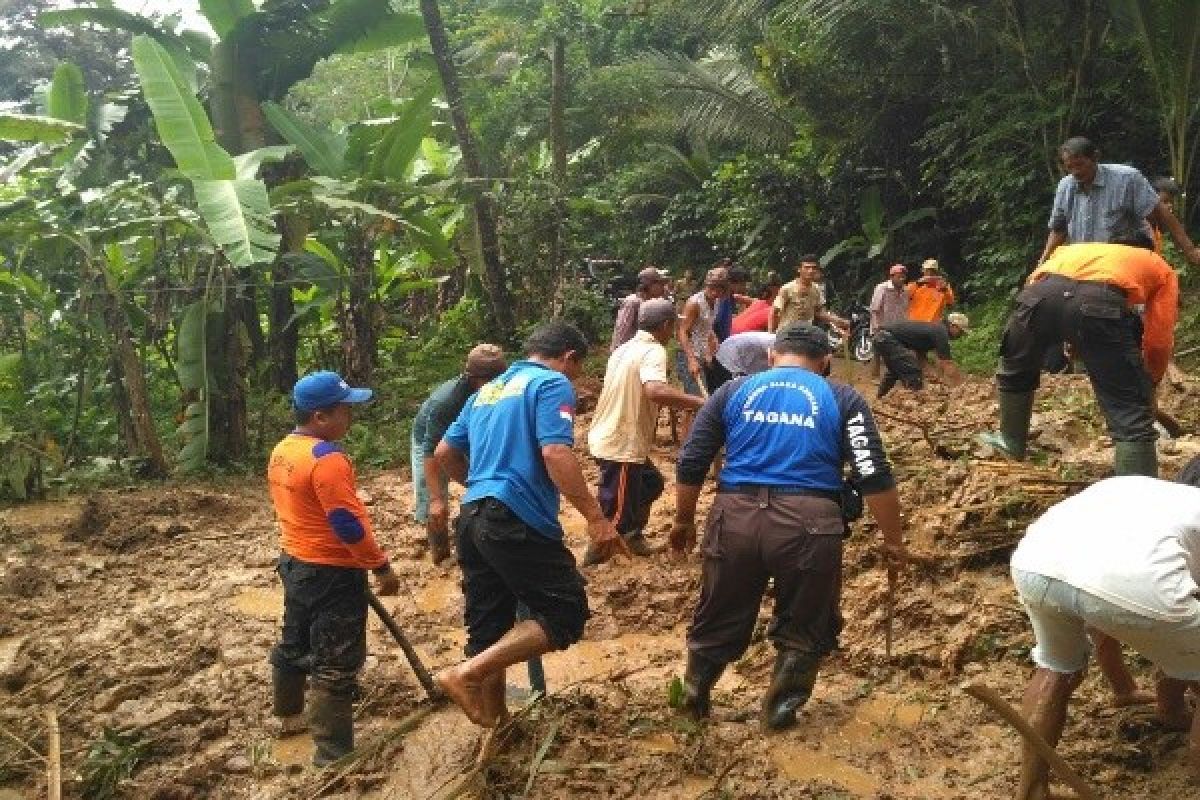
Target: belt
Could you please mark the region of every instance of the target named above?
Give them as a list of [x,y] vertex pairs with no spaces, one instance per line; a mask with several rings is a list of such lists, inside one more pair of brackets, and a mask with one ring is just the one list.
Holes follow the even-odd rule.
[[836,490],[817,489],[808,487],[749,484],[722,484],[718,486],[718,493],[753,495],[757,496],[764,490],[771,494],[780,495],[813,497],[830,500],[834,502],[840,502],[840,492]]
[[1052,280],[1069,282],[1073,285],[1082,285],[1099,287],[1107,290],[1119,296],[1123,299],[1127,299],[1127,293],[1125,289],[1114,284],[1100,281],[1092,281],[1080,280],[1056,273],[1050,273],[1041,279],[1041,283]]

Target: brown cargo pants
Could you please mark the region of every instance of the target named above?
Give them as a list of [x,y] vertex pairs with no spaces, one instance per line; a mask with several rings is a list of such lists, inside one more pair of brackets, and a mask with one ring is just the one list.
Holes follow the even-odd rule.
[[840,603],[843,536],[844,527],[838,503],[822,497],[779,493],[764,487],[749,493],[718,492],[710,511],[701,547],[703,562],[701,595],[686,637],[689,651],[712,662],[727,664],[741,657],[749,645],[768,578],[775,579],[775,604],[767,635],[777,649],[798,651],[822,657],[834,649],[842,626]]

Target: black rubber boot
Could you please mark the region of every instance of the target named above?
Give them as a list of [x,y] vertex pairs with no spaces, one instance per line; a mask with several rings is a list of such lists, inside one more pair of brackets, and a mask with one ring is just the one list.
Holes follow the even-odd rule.
[[350,695],[334,694],[323,688],[315,688],[311,691],[308,713],[309,724],[315,747],[313,765],[319,767],[325,766],[350,753],[354,747],[352,699]]
[[1034,398],[1034,392],[1008,392],[1000,391],[998,395],[999,405],[1000,429],[998,433],[986,433],[978,435],[977,440],[991,447],[999,454],[1013,460],[1020,461],[1025,459]]
[[771,683],[764,698],[762,720],[765,728],[776,731],[787,729],[796,723],[796,711],[806,703],[810,696],[818,673],[819,659],[811,654],[787,650],[778,650],[776,656]]
[[273,716],[284,718],[300,714],[304,711],[307,677],[305,673],[273,666],[272,673],[273,695]]
[[1133,475],[1141,475],[1155,478],[1159,477],[1156,446],[1155,441],[1114,441],[1114,474],[1118,476]]
[[710,694],[713,687],[723,672],[725,664],[712,661],[693,653],[689,652],[684,681],[684,692],[680,707],[681,711],[696,720],[707,718],[710,714],[711,706]]

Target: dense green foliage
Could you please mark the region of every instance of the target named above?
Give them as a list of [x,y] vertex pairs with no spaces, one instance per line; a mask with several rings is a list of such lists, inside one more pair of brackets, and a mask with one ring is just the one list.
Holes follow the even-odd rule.
[[[429,387],[452,372],[471,343],[498,336],[498,321],[515,314],[517,334],[552,314],[573,319],[596,341],[606,340],[611,306],[582,267],[585,258],[622,259],[628,273],[648,261],[693,278],[722,256],[786,275],[803,252],[822,255],[837,307],[863,298],[888,264],[937,257],[977,315],[976,333],[957,350],[970,369],[989,370],[1008,298],[1041,250],[1051,194],[1058,178],[1055,145],[1074,133],[1096,139],[1106,160],[1132,163],[1151,176],[1171,174],[1192,189],[1199,45],[1200,8],[1192,2],[975,0],[443,0],[440,4],[463,97],[461,109],[478,144],[478,176],[469,180],[438,64],[415,0],[265,0],[203,4],[211,30],[186,30],[178,18],[134,15],[100,4],[64,9],[39,1],[0,4],[0,87],[0,228],[0,442],[9,454],[0,473],[0,494],[23,496],[48,476],[77,481],[109,467],[161,475],[171,469],[253,469],[289,419],[285,390],[300,372],[323,366],[375,385],[382,397],[351,435],[358,457],[382,465],[403,458],[411,414]],[[477,201],[481,193],[493,204],[510,309],[490,294]]]

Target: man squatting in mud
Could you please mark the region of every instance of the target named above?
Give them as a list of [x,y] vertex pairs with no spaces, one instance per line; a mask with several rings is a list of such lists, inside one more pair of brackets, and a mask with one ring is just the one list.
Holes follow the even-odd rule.
[[[1158,720],[1170,730],[1190,730],[1189,756],[1194,773],[1200,779],[1200,711],[1189,711],[1185,695],[1188,687],[1200,689],[1200,456],[1186,465],[1175,483],[1142,476],[1122,476],[1106,479],[1055,505],[1031,525],[1011,559],[1012,576],[1033,628],[1036,644],[1031,656],[1038,667],[1024,694],[1023,716],[1053,746],[1063,732],[1070,695],[1082,680],[1088,657],[1088,630],[1099,630],[1112,640],[1130,645],[1157,665],[1156,694]],[[1031,744],[1024,744],[1023,767],[1016,796],[1018,800],[1044,800],[1047,796],[1047,767]]]
[[299,379],[292,394],[297,427],[274,447],[268,466],[268,485],[282,536],[282,553],[276,567],[284,588],[284,614],[281,638],[271,652],[274,714],[280,718],[281,734],[297,733],[304,728],[305,683],[311,681],[307,719],[315,746],[313,765],[324,766],[353,750],[353,700],[357,690],[357,674],[366,658],[367,569],[376,575],[379,595],[396,594],[400,582],[377,543],[366,510],[356,494],[354,468],[337,441],[345,436],[351,424],[351,405],[370,400],[371,389],[352,388],[334,372],[316,372]]
[[902,538],[900,507],[894,479],[867,401],[853,388],[826,380],[831,367],[831,348],[824,330],[798,322],[779,331],[770,355],[771,369],[726,383],[705,403],[679,456],[677,468],[677,512],[670,539],[674,550],[688,552],[695,543],[695,512],[702,482],[722,445],[727,452],[701,546],[703,557],[701,593],[687,636],[688,651],[683,706],[695,718],[709,714],[711,689],[728,663],[742,656],[749,644],[768,579],[773,577],[776,595],[768,636],[777,649],[772,679],[763,704],[763,724],[771,730],[789,727],[814,687],[820,660],[835,647],[842,623],[839,609],[843,540],[847,527],[842,511],[843,467],[847,461],[884,536],[884,557],[897,564],[908,557]]
[[[551,650],[563,650],[580,639],[589,613],[583,580],[566,545],[558,518],[560,491],[586,519],[588,533],[601,561],[629,549],[588,489],[580,464],[573,453],[575,397],[571,382],[579,375],[588,346],[581,332],[563,322],[550,322],[535,329],[526,342],[527,359],[518,361],[471,397],[436,449],[435,456],[449,477],[467,487],[456,524],[458,558],[462,569],[467,631],[466,661],[438,673],[434,680],[474,723],[492,728],[505,718],[505,669]],[[530,618],[516,622],[517,602],[529,608]]]

